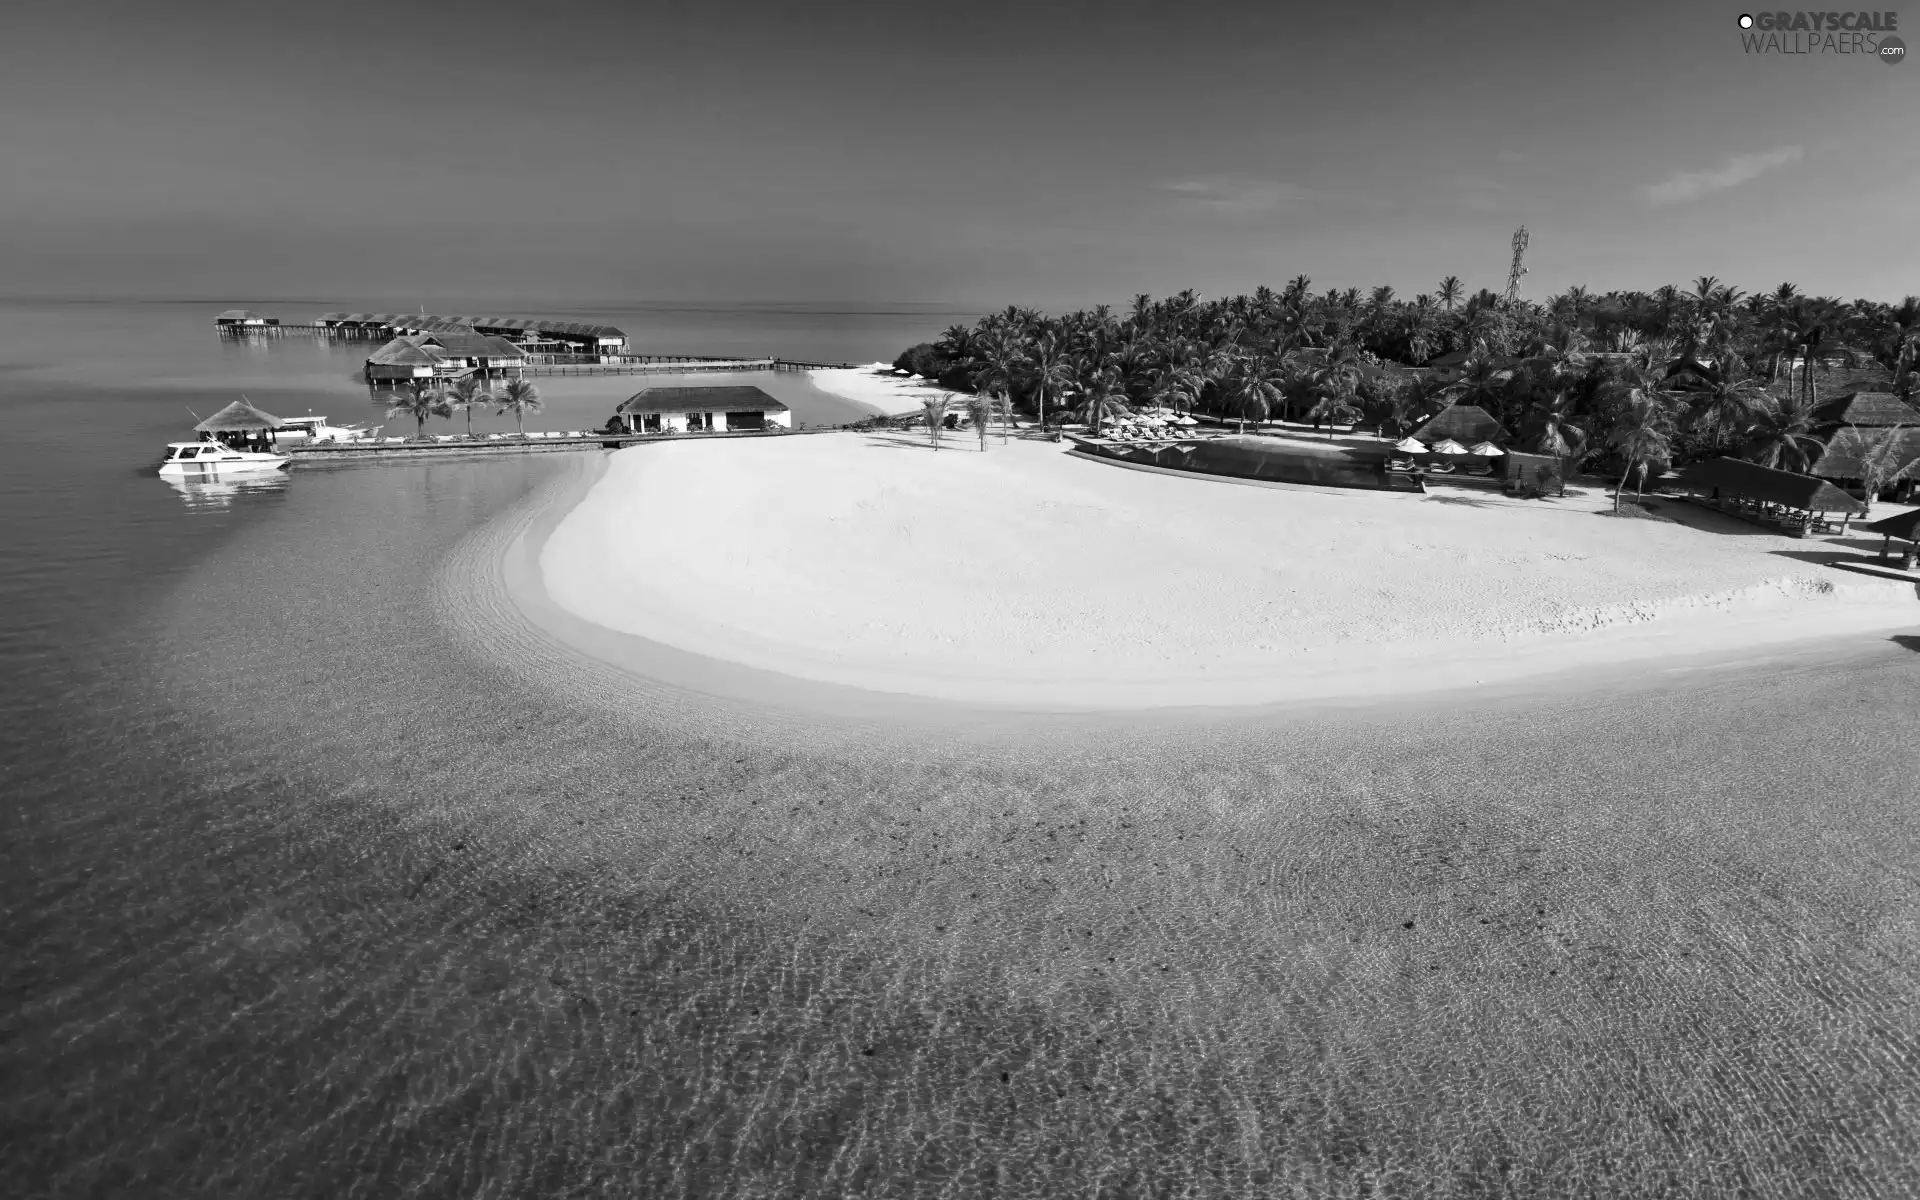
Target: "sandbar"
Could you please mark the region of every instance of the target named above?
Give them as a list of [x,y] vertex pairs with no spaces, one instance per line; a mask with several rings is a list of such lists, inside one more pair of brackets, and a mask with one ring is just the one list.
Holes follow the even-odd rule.
[[757,672],[875,693],[992,707],[1086,711],[1356,701],[1630,666],[1742,657],[1815,639],[1877,637],[1920,624],[1914,585],[1847,574],[1789,554],[1813,545],[1771,535],[1600,516],[1608,501],[1596,493],[1546,503],[1493,496],[1237,487],[1219,481],[1128,471],[1068,454],[1056,443],[949,435],[936,453],[921,434],[850,434],[637,447],[609,454],[603,473],[553,526],[537,552],[540,581],[552,604],[579,622]]

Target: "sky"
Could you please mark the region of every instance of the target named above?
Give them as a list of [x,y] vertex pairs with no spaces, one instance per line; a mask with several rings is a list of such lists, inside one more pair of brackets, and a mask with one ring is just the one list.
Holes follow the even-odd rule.
[[[1469,288],[1504,289],[1513,229],[1531,230],[1523,294],[1653,287],[1709,274],[1753,291],[1790,279],[1809,293],[1894,300],[1920,289],[1920,235],[1911,216],[1920,188],[1920,64],[1838,54],[1747,54],[1735,4],[1063,3],[674,2],[245,3],[10,0],[0,74],[0,295],[157,298],[510,297],[553,303],[631,300],[907,302],[1063,308],[1188,289],[1217,297],[1307,274],[1317,288],[1387,284],[1408,297],[1455,273]],[[1920,8],[1900,31],[1920,43]]]

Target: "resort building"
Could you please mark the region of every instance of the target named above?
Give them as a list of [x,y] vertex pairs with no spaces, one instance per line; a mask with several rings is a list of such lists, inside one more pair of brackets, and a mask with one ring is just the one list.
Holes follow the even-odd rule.
[[280,324],[278,320],[269,318],[251,310],[231,309],[219,313],[215,319],[216,326],[225,327],[262,327]]
[[792,427],[789,406],[754,386],[654,387],[637,393],[619,406],[612,421],[630,432],[644,433],[691,432],[733,432]]
[[397,337],[383,346],[366,360],[365,375],[370,383],[403,383],[418,379],[459,378],[477,372],[487,376],[497,372],[515,373],[528,363],[523,349],[501,338],[478,334],[469,327],[457,327],[459,332],[419,333]]

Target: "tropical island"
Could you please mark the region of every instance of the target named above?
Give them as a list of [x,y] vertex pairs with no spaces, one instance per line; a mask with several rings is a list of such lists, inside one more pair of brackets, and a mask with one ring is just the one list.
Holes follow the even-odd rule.
[[[1840,305],[1779,292],[1756,303],[1712,280],[1642,298],[1571,293],[1543,306],[1442,293],[1401,304],[1385,289],[1312,296],[1300,278],[1285,290],[1205,303],[1189,295],[1055,317],[1009,308],[865,371],[816,373],[818,385],[924,400],[923,433],[880,419],[860,434],[723,444],[690,439],[613,454],[536,547],[544,599],[601,632],[816,684],[1000,707],[1129,708],[1375,698],[1907,628],[1919,614],[1913,580],[1837,572],[1809,545],[1710,504],[1620,503],[1621,487],[1703,459],[1790,479],[1825,465],[1844,485],[1804,476],[1842,507],[1902,494],[1920,450],[1920,417],[1905,419],[1919,306]],[[1064,423],[1089,433],[1151,410],[1309,442],[1342,424],[1366,439],[1392,438],[1448,405],[1482,409],[1501,440],[1562,462],[1572,486],[1550,492],[1359,490],[1135,473],[1090,459],[1048,432]],[[962,440],[939,435],[951,408],[975,426]],[[715,531],[753,529],[750,547]],[[1251,442],[1226,428],[1200,436]]]

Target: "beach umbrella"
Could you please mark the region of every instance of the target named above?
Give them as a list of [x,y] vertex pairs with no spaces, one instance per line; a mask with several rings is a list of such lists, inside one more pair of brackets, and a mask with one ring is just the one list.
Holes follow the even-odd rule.
[[1467,449],[1458,442],[1449,437],[1435,444],[1432,448],[1432,452],[1436,454],[1459,455],[1468,453]]
[[1199,423],[1196,419],[1189,416],[1181,416],[1172,419],[1171,423],[1185,427],[1197,426]]
[[1472,447],[1470,453],[1485,457],[1495,457],[1503,455],[1504,451],[1490,442],[1484,441]]
[[1425,453],[1427,448],[1424,444],[1415,439],[1408,437],[1395,444],[1394,449],[1404,453]]

